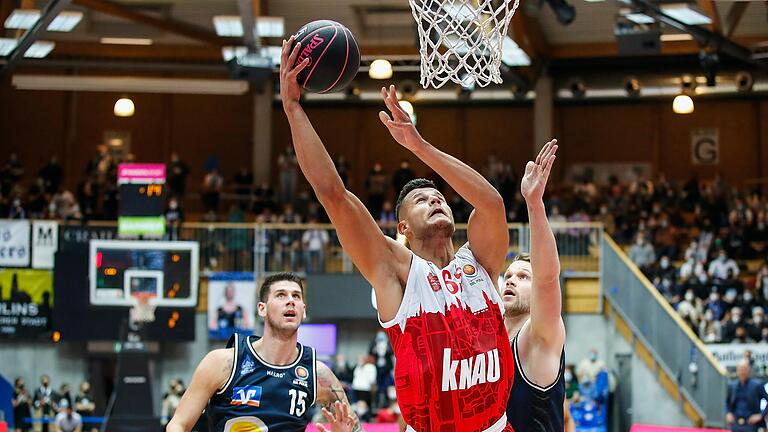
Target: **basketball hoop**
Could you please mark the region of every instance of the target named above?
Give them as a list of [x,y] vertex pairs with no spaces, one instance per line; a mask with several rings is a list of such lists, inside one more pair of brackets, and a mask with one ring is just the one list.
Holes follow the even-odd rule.
[[129,315],[131,323],[138,324],[144,324],[156,321],[155,320],[155,313],[156,305],[150,301],[150,300],[156,296],[152,293],[134,293],[133,297],[137,300],[134,306],[129,310]]
[[409,0],[413,15],[417,23],[420,41],[421,71],[421,83],[424,88],[431,86],[439,88],[451,81],[466,87],[486,86],[492,83],[502,83],[500,68],[502,56],[502,45],[512,18],[520,0]]

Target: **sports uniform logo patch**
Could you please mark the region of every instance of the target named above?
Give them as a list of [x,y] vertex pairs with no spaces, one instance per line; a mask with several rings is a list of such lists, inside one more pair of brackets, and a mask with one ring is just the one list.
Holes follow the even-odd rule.
[[470,276],[474,276],[476,273],[476,269],[473,265],[469,264],[467,264],[463,266],[462,270],[465,275]]
[[297,366],[295,369],[295,374],[297,378],[306,380],[308,377],[308,371],[305,367],[301,366]]
[[262,386],[245,386],[243,387],[237,387],[233,388],[233,394],[231,400],[231,405],[246,405],[255,407],[259,407],[260,405],[262,394]]
[[429,284],[433,291],[438,292],[441,290],[441,286],[438,277],[434,274],[430,272],[429,274],[428,272],[427,279]]
[[253,361],[249,358],[246,358],[241,365],[241,369],[240,376],[242,376],[250,373],[254,371],[255,369],[255,365]]

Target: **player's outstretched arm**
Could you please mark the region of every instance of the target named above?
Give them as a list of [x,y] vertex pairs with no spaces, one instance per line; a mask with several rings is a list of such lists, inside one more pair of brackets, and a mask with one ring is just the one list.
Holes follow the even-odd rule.
[[458,159],[438,149],[422,138],[413,124],[409,115],[400,107],[394,85],[387,89],[382,87],[382,96],[390,114],[383,111],[379,113],[380,119],[397,142],[412,152],[439,175],[464,199],[474,207],[469,220],[468,235],[470,245],[474,245],[473,252],[480,263],[491,275],[499,274],[503,267],[509,240],[503,201],[497,190],[480,174],[472,168]]
[[[318,386],[317,402],[323,411],[323,415],[331,426],[330,432],[363,432],[360,422],[351,406],[339,380],[326,365],[318,361],[316,367]],[[317,423],[318,428],[323,432],[328,432],[328,429]]]
[[218,349],[207,354],[200,363],[194,373],[189,387],[185,392],[171,420],[166,427],[166,432],[188,432],[192,430],[212,395],[226,384],[232,372],[234,357],[234,349]]
[[527,204],[531,235],[531,244],[530,257],[533,276],[531,297],[530,342],[531,361],[526,363],[533,369],[527,372],[534,380],[549,384],[557,378],[562,350],[565,339],[565,330],[561,315],[560,263],[555,238],[547,218],[543,197],[558,147],[555,139],[544,146],[535,160],[527,163],[521,185],[521,192]]
[[366,279],[372,284],[375,290],[381,319],[385,321],[392,319],[399,308],[402,297],[401,281],[406,280],[411,253],[402,245],[384,235],[365,207],[356,196],[347,190],[337,172],[332,160],[299,102],[301,90],[296,79],[299,72],[306,66],[305,62],[292,68],[300,49],[299,43],[290,53],[291,39],[283,44],[280,74],[282,102],[290,125],[295,150],[300,168],[311,185],[337,231],[342,246]]

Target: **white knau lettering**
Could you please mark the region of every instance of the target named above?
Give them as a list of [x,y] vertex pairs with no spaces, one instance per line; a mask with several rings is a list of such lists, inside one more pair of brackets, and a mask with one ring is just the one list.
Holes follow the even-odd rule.
[[444,350],[442,382],[442,391],[454,390],[457,388],[456,377],[456,370],[458,366],[458,361],[451,361],[451,348],[445,348]]
[[[464,390],[478,384],[497,382],[500,378],[500,370],[498,349],[494,349],[465,359],[451,360],[451,348],[446,348],[444,351],[442,377],[442,391]],[[460,366],[458,382],[457,381],[457,370]]]

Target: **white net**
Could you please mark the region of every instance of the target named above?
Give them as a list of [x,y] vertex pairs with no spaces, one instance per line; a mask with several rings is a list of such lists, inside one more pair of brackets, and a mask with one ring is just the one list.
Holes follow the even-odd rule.
[[146,296],[137,297],[137,302],[129,311],[129,318],[132,323],[136,324],[143,323],[147,323],[155,321],[155,313],[156,305],[150,302],[150,297]]
[[421,48],[421,83],[424,88],[430,87],[439,88],[449,82],[454,82],[465,87],[482,86],[502,82],[500,67],[502,56],[502,46],[513,15],[520,0],[409,0],[414,17],[417,23]]

